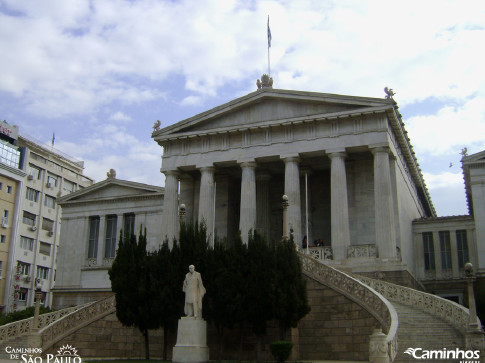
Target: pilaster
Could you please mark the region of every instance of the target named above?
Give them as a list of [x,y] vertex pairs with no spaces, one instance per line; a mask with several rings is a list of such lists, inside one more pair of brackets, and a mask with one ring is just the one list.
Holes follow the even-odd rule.
[[271,212],[270,208],[269,191],[269,184],[271,179],[271,175],[266,171],[256,172],[256,191],[257,199],[256,228],[259,233],[264,236],[269,240],[270,236],[270,218]]

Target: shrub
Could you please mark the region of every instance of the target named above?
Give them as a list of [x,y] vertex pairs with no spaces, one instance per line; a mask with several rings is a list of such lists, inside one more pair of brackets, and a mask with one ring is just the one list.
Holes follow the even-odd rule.
[[293,345],[293,343],[288,341],[277,341],[270,344],[270,349],[273,356],[276,361],[280,363],[285,362],[289,357],[290,356]]

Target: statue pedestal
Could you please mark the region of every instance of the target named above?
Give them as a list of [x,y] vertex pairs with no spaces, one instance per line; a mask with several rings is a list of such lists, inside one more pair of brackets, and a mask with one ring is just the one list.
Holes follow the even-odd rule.
[[206,321],[202,319],[196,319],[192,317],[183,317],[178,321],[177,342],[173,349],[172,362],[177,363],[194,363],[209,362],[209,349],[206,342],[207,326]]

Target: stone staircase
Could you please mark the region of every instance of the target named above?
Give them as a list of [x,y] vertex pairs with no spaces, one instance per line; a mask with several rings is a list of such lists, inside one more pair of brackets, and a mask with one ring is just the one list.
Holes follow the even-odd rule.
[[[416,359],[410,355],[403,352],[408,348],[421,348],[424,350],[441,350],[446,347],[448,350],[457,348],[464,349],[465,345],[464,335],[454,328],[446,321],[416,308],[395,302],[392,303],[399,317],[399,327],[397,332],[398,338],[398,353],[396,357],[395,362],[399,363],[410,362],[416,363]],[[449,362],[449,360],[426,360],[426,362]]]

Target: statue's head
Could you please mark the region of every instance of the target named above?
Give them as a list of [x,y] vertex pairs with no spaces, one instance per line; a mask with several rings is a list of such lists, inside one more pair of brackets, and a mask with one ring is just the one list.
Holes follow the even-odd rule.
[[189,270],[192,274],[195,270],[195,266],[194,265],[190,265],[189,268]]

